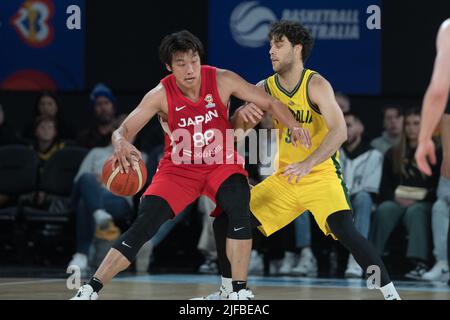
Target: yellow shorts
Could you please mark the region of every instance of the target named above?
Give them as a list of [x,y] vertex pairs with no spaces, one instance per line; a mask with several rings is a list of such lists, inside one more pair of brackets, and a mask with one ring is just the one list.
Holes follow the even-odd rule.
[[333,213],[344,210],[351,210],[350,203],[346,186],[339,171],[329,171],[323,172],[312,172],[300,180],[298,184],[288,182],[288,177],[284,177],[277,173],[267,178],[256,186],[252,188],[250,206],[252,212],[262,225],[259,228],[264,235],[268,236],[282,228],[291,222],[306,210],[310,211],[314,217],[318,225],[325,235],[331,234],[336,239],[329,229],[326,220]]

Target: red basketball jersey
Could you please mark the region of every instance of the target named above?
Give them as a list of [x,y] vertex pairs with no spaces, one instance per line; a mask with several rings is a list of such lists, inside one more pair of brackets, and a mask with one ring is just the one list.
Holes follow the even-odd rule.
[[237,156],[234,149],[234,141],[228,116],[228,107],[223,104],[219,96],[216,79],[216,68],[204,65],[201,69],[201,86],[199,99],[195,102],[184,96],[177,84],[174,76],[170,75],[161,80],[166,92],[168,107],[167,121],[160,120],[162,126],[166,133],[165,141],[164,158],[169,159],[175,163],[198,164],[237,163]]

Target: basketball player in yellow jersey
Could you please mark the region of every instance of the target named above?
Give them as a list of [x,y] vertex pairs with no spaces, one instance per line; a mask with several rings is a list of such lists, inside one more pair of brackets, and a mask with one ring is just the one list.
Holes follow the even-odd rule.
[[[353,226],[352,213],[338,158],[338,149],[346,139],[347,128],[342,112],[337,103],[330,83],[316,72],[305,68],[303,63],[307,58],[311,50],[313,42],[309,33],[301,24],[285,21],[272,24],[269,34],[270,46],[270,56],[275,74],[259,83],[260,88],[284,103],[294,116],[311,135],[311,148],[295,147],[291,144],[290,131],[274,118],[274,122],[279,131],[279,167],[276,172],[252,189],[250,207],[254,220],[254,224],[264,235],[268,236],[287,225],[307,209],[312,213],[317,223],[325,235],[331,235],[345,246],[364,270],[372,274],[370,266],[378,268],[378,285],[386,299],[392,300],[400,298],[381,259],[374,248]],[[223,280],[229,277],[230,271],[229,263],[226,258],[224,241],[228,223],[219,217],[214,223],[219,262]],[[234,127],[246,130],[254,126],[262,113],[257,106],[250,104],[239,108],[233,119]],[[225,297],[223,284],[219,292],[204,298],[211,299]]]
[[[441,168],[441,175],[437,193],[439,200],[443,200],[448,205],[450,205],[450,101],[449,97],[450,87],[450,19],[446,19],[441,25],[436,40],[437,51],[431,81],[424,97],[422,109],[421,127],[419,137],[419,143],[415,155],[418,167],[421,171],[427,175],[431,175],[431,170],[426,158],[434,165],[436,162],[435,147],[432,139],[432,135],[438,123],[440,122],[442,146],[443,152],[443,160]],[[447,229],[447,261],[438,261],[435,266],[429,272],[435,271],[438,265],[442,267],[440,272],[444,272],[448,273],[450,262],[450,228],[450,224]],[[433,217],[433,223],[435,222],[439,225],[439,221]],[[445,229],[440,232],[445,234]],[[450,279],[448,283],[450,286]]]

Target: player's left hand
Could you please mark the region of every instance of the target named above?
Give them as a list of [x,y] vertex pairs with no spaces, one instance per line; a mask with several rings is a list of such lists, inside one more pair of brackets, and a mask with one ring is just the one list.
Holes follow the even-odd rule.
[[294,163],[289,165],[285,167],[281,176],[288,176],[288,182],[291,183],[293,182],[298,183],[299,182],[301,178],[309,174],[312,169],[313,165],[308,161],[306,159],[306,161]]
[[427,160],[428,159],[432,165],[436,165],[436,160],[435,147],[434,143],[431,138],[430,139],[420,142],[416,150],[415,156],[418,167],[420,171],[429,176],[433,175],[429,164]]

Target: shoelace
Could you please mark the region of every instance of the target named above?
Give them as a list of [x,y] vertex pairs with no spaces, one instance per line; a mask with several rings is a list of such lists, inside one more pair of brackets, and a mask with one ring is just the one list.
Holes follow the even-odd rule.
[[84,292],[84,291],[86,288],[85,289],[86,281],[85,283],[84,281],[83,286],[81,286],[76,296],[79,297],[81,297]]
[[77,297],[81,297],[84,291],[84,287],[81,287],[78,292],[77,295]]

